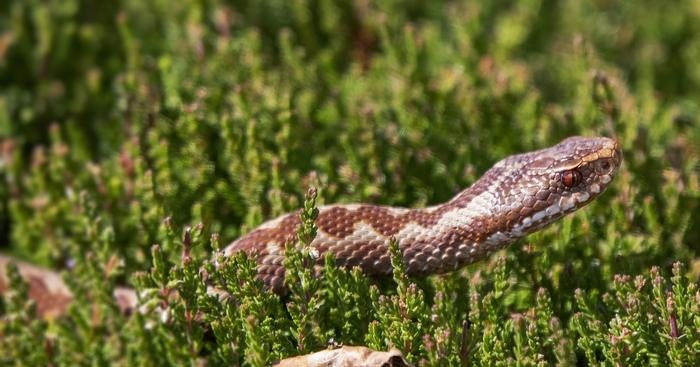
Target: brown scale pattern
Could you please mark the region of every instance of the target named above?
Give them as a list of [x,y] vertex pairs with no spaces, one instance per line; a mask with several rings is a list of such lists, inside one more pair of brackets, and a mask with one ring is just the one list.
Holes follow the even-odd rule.
[[251,255],[267,255],[267,249],[259,245],[271,242],[276,242],[282,244],[288,241],[294,241],[296,238],[296,231],[300,222],[299,211],[285,215],[285,216],[275,228],[263,228],[254,230],[243,237],[236,242],[236,249],[247,253]]
[[[434,226],[446,212],[459,208],[478,192],[472,190],[469,195],[459,196],[454,200],[431,210],[415,209],[396,214],[386,207],[365,205],[352,209],[342,206],[331,207],[321,211],[315,223],[319,231],[340,241],[352,235],[358,223],[366,223],[382,236],[362,241],[346,242],[335,254],[339,266],[350,268],[358,266],[368,275],[389,275],[391,270],[387,244],[390,237],[394,236],[410,223],[427,228]],[[470,259],[460,259],[454,256],[456,247],[464,242],[476,243],[485,240],[486,233],[491,233],[504,225],[504,221],[496,221],[475,217],[473,227],[481,230],[476,231],[458,227],[448,228],[437,237],[429,238],[416,238],[409,246],[401,247],[406,259],[416,258],[421,267],[407,264],[407,273],[415,275],[444,272],[454,270],[465,263]],[[297,212],[286,216],[273,228],[258,229],[243,237],[235,244],[235,248],[258,258],[258,266],[259,276],[269,288],[278,293],[286,292],[283,282],[285,272],[282,256],[272,256],[263,244],[274,243],[280,245],[277,249],[281,251],[282,244],[294,241],[299,219]],[[312,244],[321,254],[331,250],[333,243],[324,243],[316,241]],[[447,261],[438,261],[428,253],[437,248],[447,254]]]
[[430,227],[435,225],[445,211],[449,210],[452,206],[446,205],[442,206],[435,211],[419,210],[410,210],[397,215],[393,214],[389,209],[380,206],[364,205],[356,209],[348,209],[342,206],[332,207],[320,213],[319,217],[316,222],[318,229],[330,235],[339,239],[345,238],[354,232],[354,228],[357,223],[362,222],[369,224],[384,237],[394,236],[409,223],[414,223],[424,227]]

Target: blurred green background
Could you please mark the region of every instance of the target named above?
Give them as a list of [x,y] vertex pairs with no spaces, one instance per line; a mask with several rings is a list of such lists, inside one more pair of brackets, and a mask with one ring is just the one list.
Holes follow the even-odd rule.
[[[674,262],[686,264],[682,273],[697,282],[700,264],[700,1],[371,1],[367,0],[145,1],[12,0],[0,2],[0,243],[2,252],[59,269],[78,254],[99,251],[118,255],[125,263],[119,282],[128,282],[131,271],[148,269],[151,260],[150,245],[163,242],[162,221],[168,215],[174,228],[203,222],[203,238],[217,232],[224,244],[271,217],[300,207],[306,187],[319,187],[319,203],[364,202],[406,206],[429,205],[445,201],[479,177],[494,162],[510,154],[545,147],[571,135],[605,135],[620,140],[626,159],[613,187],[587,209],[501,253],[511,259],[513,283],[522,293],[542,286],[550,292],[555,314],[565,322],[571,316],[574,288],[596,293],[610,291],[614,274],[646,274],[653,265],[668,275]],[[530,304],[522,299],[506,302],[503,310],[522,311]],[[490,272],[493,261],[469,269]],[[211,250],[202,245],[194,250],[202,257]]]

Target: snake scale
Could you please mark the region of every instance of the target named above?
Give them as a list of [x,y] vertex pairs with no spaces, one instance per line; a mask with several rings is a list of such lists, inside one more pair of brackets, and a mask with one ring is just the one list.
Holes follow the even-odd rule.
[[[531,152],[510,156],[498,162],[471,186],[447,202],[430,207],[413,209],[365,204],[339,204],[320,207],[315,223],[318,229],[317,235],[310,245],[321,255],[327,252],[333,253],[339,265],[347,268],[358,267],[369,276],[389,275],[392,271],[388,246],[389,239],[393,237],[399,245],[408,275],[424,275],[448,272],[482,259],[520,238],[538,230],[583,207],[604,191],[617,173],[622,161],[621,148],[615,140],[603,137],[570,137],[551,147]],[[294,241],[300,221],[299,213],[289,213],[267,222],[230,244],[224,251],[227,256],[242,251],[257,259],[258,275],[269,289],[277,293],[284,293],[284,245],[289,241]],[[68,290],[53,273],[25,265],[19,267],[30,285],[30,296],[36,300],[40,309],[50,309],[55,305],[69,302],[71,297]],[[0,269],[9,260],[0,257]],[[2,282],[3,270],[0,279],[0,293],[6,286]],[[323,261],[323,256],[318,256],[318,261]]]

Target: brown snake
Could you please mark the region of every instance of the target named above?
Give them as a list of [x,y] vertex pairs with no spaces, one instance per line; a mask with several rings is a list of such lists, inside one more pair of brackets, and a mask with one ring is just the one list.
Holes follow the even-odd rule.
[[[318,228],[317,235],[310,245],[321,255],[327,252],[333,253],[339,265],[347,268],[357,266],[367,275],[373,276],[390,274],[392,269],[389,261],[388,242],[392,236],[398,243],[408,275],[423,275],[448,272],[482,259],[522,237],[540,229],[587,204],[604,191],[615,175],[622,161],[622,153],[616,140],[602,137],[571,137],[552,147],[527,153],[510,156],[498,162],[471,186],[458,194],[448,202],[427,208],[413,209],[365,204],[340,204],[321,207],[315,223]],[[230,244],[224,251],[227,256],[242,250],[257,259],[259,276],[267,287],[278,293],[284,293],[284,244],[289,241],[294,241],[300,220],[298,213],[290,213],[267,222]],[[68,289],[51,273],[24,265],[23,275],[30,282],[30,296],[36,300],[41,311],[43,302],[49,303],[45,308],[51,308],[51,302],[68,303],[71,297]],[[0,257],[0,293],[7,286],[3,284],[5,258]]]

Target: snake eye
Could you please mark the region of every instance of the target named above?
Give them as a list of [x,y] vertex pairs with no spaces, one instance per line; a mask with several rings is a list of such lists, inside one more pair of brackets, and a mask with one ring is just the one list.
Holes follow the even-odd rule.
[[582,178],[582,177],[581,173],[577,170],[569,170],[562,173],[561,180],[565,187],[572,187],[576,186],[581,182]]

